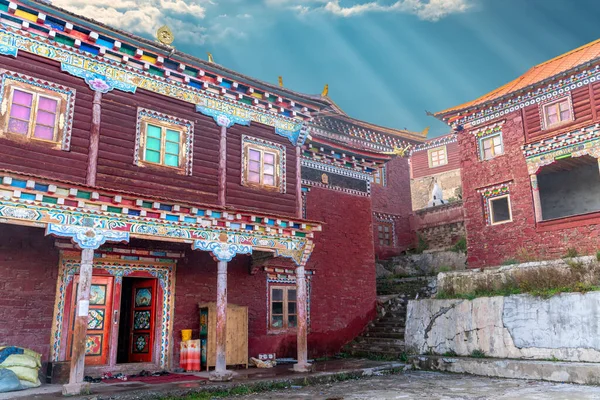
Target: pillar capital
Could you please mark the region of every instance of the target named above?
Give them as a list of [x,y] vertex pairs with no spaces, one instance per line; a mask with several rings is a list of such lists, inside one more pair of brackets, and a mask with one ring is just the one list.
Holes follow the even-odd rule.
[[238,254],[252,254],[252,246],[215,241],[195,240],[192,246],[193,250],[202,250],[211,252],[217,261],[229,262]]
[[70,238],[80,249],[90,249],[95,250],[108,241],[111,242],[129,242],[129,232],[100,229],[91,227],[70,225],[48,224],[46,230],[46,235],[52,235],[60,237]]

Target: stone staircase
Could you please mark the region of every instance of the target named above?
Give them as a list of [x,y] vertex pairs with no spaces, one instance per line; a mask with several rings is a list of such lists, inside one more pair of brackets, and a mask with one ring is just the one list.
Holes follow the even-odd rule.
[[398,359],[405,355],[405,347],[404,334],[408,301],[412,299],[430,297],[434,288],[435,277],[410,277],[412,278],[384,279],[378,280],[378,317],[368,325],[364,332],[345,347],[345,352],[355,356],[364,356],[387,359]]

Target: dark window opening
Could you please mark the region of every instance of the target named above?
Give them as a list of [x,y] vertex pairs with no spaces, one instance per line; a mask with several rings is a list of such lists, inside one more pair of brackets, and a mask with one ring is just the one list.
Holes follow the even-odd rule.
[[497,224],[505,222],[508,222],[512,220],[509,197],[504,195],[503,197],[493,198],[489,200],[490,207],[491,221],[492,224]]
[[542,212],[542,220],[548,220],[600,211],[600,172],[597,159],[590,156],[564,159],[547,166],[542,169],[537,178],[538,182]]

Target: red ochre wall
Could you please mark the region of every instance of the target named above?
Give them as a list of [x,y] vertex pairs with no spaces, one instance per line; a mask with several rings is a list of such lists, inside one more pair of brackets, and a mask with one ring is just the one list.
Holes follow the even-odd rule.
[[[316,270],[311,286],[311,323],[308,338],[308,351],[310,357],[337,353],[343,345],[359,334],[376,313],[375,273],[372,234],[370,229],[371,217],[371,206],[370,199],[312,187],[307,196],[307,218],[324,222],[323,231],[316,234],[316,245],[306,269]],[[296,333],[268,334],[267,329],[267,274],[261,270],[251,275],[249,271],[250,259],[246,256],[237,256],[228,266],[228,302],[249,307],[249,356],[256,356],[260,353],[276,353],[277,357],[296,357]],[[193,328],[193,337],[197,339],[199,328],[198,303],[216,301],[216,264],[206,252],[187,252],[187,258],[178,263],[176,277],[175,315],[174,324],[174,367],[179,365],[180,330]],[[269,264],[274,266],[281,261],[281,266],[293,267],[292,263],[285,259],[274,259]]]
[[409,219],[412,213],[412,208],[410,186],[410,170],[408,158],[401,157],[397,157],[386,164],[387,174],[387,185],[383,186],[372,184],[372,205],[373,211],[388,214],[394,215],[396,238],[396,246],[386,247],[380,246],[376,230],[376,219],[373,215],[373,231],[375,243],[375,251],[378,259],[384,259],[399,254],[413,245],[415,239],[410,227],[410,223]]
[[49,358],[51,330],[58,272],[58,251],[54,248],[53,239],[45,236],[43,229],[0,224],[0,346],[10,345],[23,347],[31,349],[42,354],[42,361],[46,362]]
[[[463,170],[463,198],[465,213],[465,227],[467,232],[468,264],[470,268],[496,266],[509,259],[518,259],[524,255],[538,260],[559,258],[564,256],[568,248],[576,248],[580,254],[595,254],[600,247],[600,219],[585,217],[579,220],[571,219],[536,225],[530,180],[521,146],[525,143],[521,112],[515,112],[503,117],[506,121],[502,130],[505,149],[505,154],[487,161],[479,161],[477,153],[475,137],[467,132],[461,132],[458,137],[461,148],[461,166]],[[482,197],[475,189],[504,182],[512,180],[510,187],[510,198],[513,222],[488,227],[484,218]]]

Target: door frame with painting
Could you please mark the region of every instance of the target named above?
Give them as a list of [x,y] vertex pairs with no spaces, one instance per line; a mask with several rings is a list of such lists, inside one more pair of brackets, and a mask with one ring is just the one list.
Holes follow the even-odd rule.
[[132,293],[130,327],[130,335],[128,355],[128,363],[143,362],[151,362],[154,351],[154,345],[156,314],[156,279],[136,279],[132,286]]

